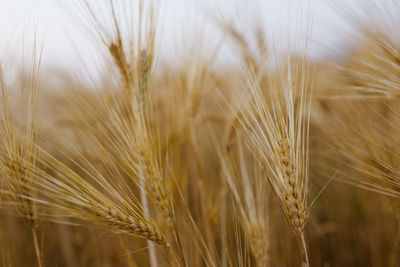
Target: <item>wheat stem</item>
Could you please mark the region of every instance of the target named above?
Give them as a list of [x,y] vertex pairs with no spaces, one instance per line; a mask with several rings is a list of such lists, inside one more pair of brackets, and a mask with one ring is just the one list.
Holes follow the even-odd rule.
[[[143,176],[142,174],[141,182],[140,195],[144,213],[145,216],[149,216],[150,214],[149,205],[145,187],[145,181]],[[150,263],[152,267],[157,267],[158,265],[156,253],[155,248],[152,244],[151,241],[147,240],[147,242],[149,253],[149,257]]]
[[37,237],[37,232],[36,228],[32,228],[32,232],[34,244],[35,251],[37,259],[38,265],[40,267],[44,267],[43,261],[42,260],[41,253]]

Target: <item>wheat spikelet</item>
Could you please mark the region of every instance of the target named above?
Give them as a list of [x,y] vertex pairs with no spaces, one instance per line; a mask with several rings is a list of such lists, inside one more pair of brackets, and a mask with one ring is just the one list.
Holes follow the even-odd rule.
[[[40,249],[37,238],[38,219],[37,216],[37,204],[31,199],[36,197],[36,188],[34,185],[36,178],[34,172],[37,162],[37,152],[35,146],[36,138],[35,134],[34,115],[37,93],[40,83],[39,76],[43,46],[40,51],[37,46],[36,31],[33,44],[32,69],[30,75],[29,91],[27,104],[24,98],[26,91],[26,87],[24,78],[21,82],[21,115],[20,122],[16,122],[12,116],[6,87],[4,79],[3,67],[0,64],[0,82],[2,102],[1,118],[2,122],[0,130],[0,137],[2,141],[0,147],[0,173],[2,176],[2,188],[4,183],[6,190],[0,189],[9,192],[3,195],[14,203],[17,211],[31,229],[38,263],[40,267],[44,266],[43,253]],[[33,166],[33,170],[26,165]],[[22,124],[17,127],[18,123]],[[27,107],[25,112],[25,105]]]
[[162,245],[166,245],[167,241],[161,232],[155,227],[147,222],[134,217],[125,215],[119,212],[112,208],[108,208],[103,205],[93,204],[92,212],[97,216],[100,221],[104,220],[105,224],[114,228],[118,231],[127,233],[133,235],[139,236],[147,239],[155,243]]
[[133,78],[133,74],[130,66],[127,61],[127,57],[124,51],[123,42],[122,44],[121,36],[117,36],[117,38],[116,42],[112,42],[109,46],[109,51],[112,56],[113,59],[115,64],[118,68],[124,81],[125,87],[128,88],[130,87],[132,83],[131,79]]
[[[94,7],[84,0],[85,9],[92,19],[91,23],[96,33],[106,46],[123,80],[128,94],[126,99],[123,103],[123,108],[128,108],[128,118],[120,112],[119,100],[111,99],[112,100],[103,99],[106,106],[107,115],[112,122],[108,121],[101,125],[109,135],[103,142],[104,136],[98,136],[98,140],[110,151],[115,151],[114,157],[119,157],[125,168],[135,183],[140,184],[145,181],[144,186],[155,203],[163,212],[168,220],[172,220],[172,211],[168,202],[157,157],[157,148],[152,143],[158,140],[152,140],[146,111],[147,95],[154,55],[155,31],[156,21],[153,13],[156,8],[150,3],[146,10],[143,3],[139,0],[139,27],[136,31],[128,29],[138,35],[138,41],[133,40],[131,36],[123,36],[122,24],[126,18],[117,16],[118,9],[132,7],[112,1],[106,6],[115,32],[106,31],[96,13]],[[145,41],[144,49],[141,40]],[[128,38],[124,43],[124,37]],[[145,29],[144,23],[148,24]]]
[[304,238],[304,228],[308,215],[307,203],[308,171],[308,120],[310,104],[310,93],[308,86],[308,75],[307,64],[297,64],[292,70],[290,65],[287,71],[278,74],[278,81],[271,80],[266,97],[262,93],[254,78],[249,78],[249,86],[250,96],[241,96],[246,106],[240,108],[239,119],[244,128],[248,142],[258,162],[266,169],[268,180],[278,200],[282,210],[297,240],[304,262],[308,263],[307,249]]
[[[32,202],[43,207],[43,211],[50,208],[55,208],[57,212],[58,216],[65,217],[72,216],[76,218],[104,226],[111,231],[123,233],[147,239],[153,242],[161,245],[168,246],[164,236],[150,217],[145,216],[142,209],[130,192],[129,188],[126,188],[122,181],[122,177],[117,176],[118,172],[112,172],[116,174],[112,179],[115,184],[110,183],[94,166],[86,162],[85,158],[81,158],[81,165],[74,166],[87,174],[88,178],[81,176],[70,168],[46,152],[40,149],[43,155],[40,164],[40,168],[27,164],[26,165],[39,179],[33,182],[33,186],[37,187],[40,197],[30,198]],[[44,213],[42,217],[52,220],[54,215]],[[88,165],[88,169],[82,169],[84,164]],[[93,182],[93,185],[87,181],[89,177]],[[122,182],[121,186],[117,184],[118,179]],[[66,218],[59,222],[68,222]],[[29,199],[25,196],[20,197]]]
[[[104,142],[102,137],[98,138],[99,143],[103,146],[104,151],[112,151],[113,158],[118,159],[124,171],[135,183],[141,187],[141,200],[145,212],[149,216],[150,208],[147,202],[148,196],[163,213],[167,223],[174,233],[178,246],[183,265],[186,265],[176,228],[172,205],[168,198],[157,157],[157,152],[154,148],[147,119],[147,96],[154,54],[156,19],[154,15],[155,9],[152,3],[138,2],[138,29],[133,29],[129,23],[130,17],[117,15],[124,9],[133,7],[127,2],[112,1],[104,3],[107,7],[108,17],[112,20],[113,31],[107,31],[95,11],[96,7],[83,0],[85,11],[91,18],[89,25],[95,29],[95,33],[106,47],[113,60],[124,83],[124,87],[129,95],[127,106],[130,110],[128,122],[122,117],[114,117],[115,121],[104,125],[112,137]],[[153,266],[157,266],[157,261],[154,249],[150,247],[150,259]],[[122,26],[127,22],[128,28],[126,33]],[[137,40],[133,39],[133,34],[137,34]]]
[[1,162],[5,184],[11,192],[15,192],[17,199],[14,201],[21,203],[17,208],[19,212],[23,217],[27,224],[33,228],[37,228],[36,208],[33,202],[28,199],[21,198],[17,196],[34,197],[36,193],[31,182],[34,178],[33,174],[24,164],[25,161],[33,165],[36,165],[36,152],[34,144],[33,113],[36,91],[36,86],[31,90],[30,95],[27,118],[23,123],[20,131],[16,126],[10,112],[8,96],[3,79],[2,71],[0,68],[0,74],[3,103],[2,120],[3,118],[3,128],[1,132],[2,144]]
[[253,254],[258,267],[266,266],[270,266],[270,262],[269,249],[268,244],[266,247],[266,241],[267,237],[264,236],[266,231],[264,225],[258,225],[260,224],[256,225],[252,225],[251,227],[251,231],[249,235],[249,245],[251,250]]

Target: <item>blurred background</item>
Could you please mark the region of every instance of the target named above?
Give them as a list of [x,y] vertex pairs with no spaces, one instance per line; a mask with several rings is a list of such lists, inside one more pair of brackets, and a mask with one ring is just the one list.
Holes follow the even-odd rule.
[[[338,11],[342,8],[361,8],[363,1],[355,0],[320,1],[314,0],[302,1],[284,0],[280,1],[268,0],[261,1],[257,0],[242,1],[238,0],[161,0],[159,14],[160,31],[159,54],[162,60],[174,61],[183,56],[179,52],[190,47],[208,53],[218,50],[218,62],[233,63],[230,48],[223,40],[225,36],[218,24],[221,19],[234,23],[243,29],[259,23],[267,32],[268,38],[274,40],[279,48],[286,50],[288,42],[295,42],[295,36],[300,34],[307,35],[311,47],[308,51],[311,56],[318,58],[325,56],[341,57],[346,50],[348,44],[340,41],[354,33],[348,22]],[[34,1],[26,0],[2,0],[0,14],[0,54],[2,59],[11,59],[21,55],[22,45],[31,42],[34,25],[45,41],[44,66],[55,68],[67,68],[71,70],[78,69],[77,73],[81,72],[84,65],[93,71],[94,62],[99,58],[95,48],[96,43],[87,35],[83,26],[72,15],[76,1],[38,0]],[[24,37],[26,42],[20,42]]]

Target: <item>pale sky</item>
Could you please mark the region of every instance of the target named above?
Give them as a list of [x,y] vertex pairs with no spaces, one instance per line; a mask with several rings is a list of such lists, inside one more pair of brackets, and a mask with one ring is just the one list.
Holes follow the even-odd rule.
[[[162,35],[160,54],[164,57],[181,57],[180,53],[185,45],[201,40],[205,47],[214,47],[221,40],[222,36],[212,19],[215,16],[223,16],[243,25],[246,30],[246,24],[260,20],[273,37],[277,39],[300,30],[305,30],[297,22],[299,14],[312,20],[312,47],[310,53],[315,56],[335,53],[334,48],[340,45],[340,41],[346,31],[346,21],[324,0],[229,0],[160,0],[162,8],[160,12],[161,17]],[[46,34],[44,57],[44,64],[75,69],[80,69],[80,65],[85,64],[90,66],[92,58],[96,57],[91,41],[83,36],[83,32],[76,23],[72,22],[65,9],[60,6],[59,2],[68,7],[68,1],[56,0],[0,0],[0,57],[3,61],[21,54],[23,37],[25,40],[25,46],[29,45],[33,26],[36,22],[39,32]],[[356,0],[340,1],[336,3],[356,4],[360,2]],[[222,56],[222,61],[227,59]]]

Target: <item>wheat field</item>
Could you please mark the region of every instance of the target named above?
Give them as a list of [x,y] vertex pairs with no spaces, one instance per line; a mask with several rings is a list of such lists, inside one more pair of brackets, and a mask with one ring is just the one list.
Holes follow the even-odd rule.
[[[362,10],[351,10],[339,5],[332,7],[358,31],[352,40],[342,39],[350,48],[341,59],[327,56],[315,60],[310,57],[311,41],[307,37],[296,40],[295,49],[278,52],[276,43],[265,34],[269,25],[244,26],[245,31],[229,21],[218,18],[215,22],[232,48],[235,63],[222,65],[215,62],[214,55],[193,54],[188,50],[173,62],[159,62],[159,36],[163,34],[159,19],[162,9],[157,1],[100,0],[96,2],[76,0],[72,18],[79,20],[99,51],[105,64],[99,79],[87,84],[59,69],[56,84],[52,73],[46,73],[42,68],[46,48],[37,28],[30,45],[33,49],[21,66],[14,67],[0,59],[0,194],[0,259],[2,266],[105,266],[153,267],[174,266],[324,266],[400,266],[400,33],[400,4],[393,0],[367,1]],[[307,33],[313,27],[311,18],[303,25]]]

